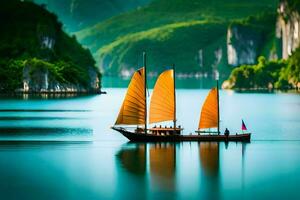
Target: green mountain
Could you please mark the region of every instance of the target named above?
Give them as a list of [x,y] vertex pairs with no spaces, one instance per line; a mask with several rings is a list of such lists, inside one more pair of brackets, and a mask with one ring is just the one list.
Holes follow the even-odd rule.
[[[268,22],[258,30],[258,34],[268,30],[272,34],[268,27],[274,27],[276,19],[276,9],[279,1],[273,0],[250,1],[248,0],[192,0],[188,1],[184,0],[154,0],[148,5],[142,8],[113,17],[94,26],[75,33],[80,42],[90,48],[94,55],[100,68],[107,74],[115,75],[125,73],[142,64],[140,57],[142,51],[146,51],[148,55],[149,70],[155,73],[162,70],[163,66],[175,63],[178,72],[185,74],[193,73],[212,74],[218,71],[226,77],[232,68],[228,63],[227,46],[227,38],[230,25],[235,24],[253,21]],[[254,25],[250,27],[253,36],[259,40],[256,45],[270,45],[271,41],[266,42],[266,44],[259,42],[263,36],[255,35]],[[257,56],[263,51],[264,47],[259,47],[250,61],[255,62]],[[249,16],[256,16],[255,20],[249,19]],[[270,14],[261,15],[266,12]]]
[[95,62],[89,50],[82,47],[77,41],[75,37],[71,37],[62,31],[62,25],[57,19],[56,15],[50,13],[42,7],[30,2],[23,2],[16,0],[1,2],[0,13],[0,22],[1,26],[0,39],[0,90],[12,92],[17,90],[28,92],[72,92],[95,91],[99,89],[100,74],[95,66]]
[[58,15],[59,19],[63,22],[67,30],[71,32],[80,30],[89,26],[93,25],[120,13],[131,10],[140,6],[146,5],[151,0],[125,0],[127,1],[121,0],[33,0],[38,4],[42,4],[46,5],[47,9],[53,12]]

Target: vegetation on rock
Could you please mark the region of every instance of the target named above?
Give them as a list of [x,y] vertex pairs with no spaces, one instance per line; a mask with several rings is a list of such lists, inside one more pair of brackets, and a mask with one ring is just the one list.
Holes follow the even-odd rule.
[[227,82],[223,83],[225,88],[234,89],[274,89],[289,89],[299,87],[300,79],[300,48],[298,48],[291,57],[287,60],[276,60],[268,61],[263,57],[259,57],[258,64],[254,65],[243,65],[233,70]]
[[0,90],[13,91],[22,87],[23,75],[24,66],[30,66],[31,70],[44,68],[48,70],[51,76],[59,82],[83,85],[86,89],[90,89],[90,81],[89,70],[93,70],[98,74],[99,79],[101,75],[95,67],[95,62],[89,50],[82,47],[77,41],[75,36],[71,37],[62,31],[62,24],[57,19],[56,15],[50,13],[42,7],[30,2],[21,2],[16,0],[1,2],[0,13],[0,22],[2,30],[0,33]]

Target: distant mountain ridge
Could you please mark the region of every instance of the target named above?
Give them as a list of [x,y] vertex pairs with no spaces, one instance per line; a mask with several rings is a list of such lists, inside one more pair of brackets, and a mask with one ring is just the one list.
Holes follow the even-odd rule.
[[[192,0],[188,1],[182,0],[154,0],[150,4],[145,6],[140,9],[115,16],[96,25],[75,33],[80,42],[90,48],[95,57],[99,67],[107,74],[115,75],[126,74],[141,64],[141,59],[138,58],[142,51],[148,51],[149,70],[156,73],[162,70],[164,65],[176,64],[178,73],[187,73],[207,75],[214,74],[216,70],[225,76],[229,74],[232,69],[228,63],[227,46],[227,35],[230,24],[241,21],[246,22],[248,17],[254,16],[262,21],[267,22],[262,16],[266,16],[268,23],[265,24],[266,27],[274,27],[276,22],[276,10],[278,5],[278,1],[270,0],[254,1],[242,0],[213,0],[209,1],[201,0]],[[270,46],[271,40],[263,44],[257,51],[263,51],[265,45]],[[272,28],[269,35],[275,34]],[[262,33],[259,29],[258,34]],[[256,52],[257,55],[262,52]]]
[[149,73],[154,75],[163,70],[163,66],[175,63],[179,75],[188,76],[213,76],[217,73],[224,77],[228,76],[234,66],[241,64],[252,64],[256,62],[257,56],[262,55],[269,58],[280,57],[278,43],[275,38],[276,12],[278,5],[278,0],[263,0],[259,1],[239,0],[157,0],[132,0],[128,1],[114,0],[34,0],[38,3],[45,3],[48,9],[58,14],[60,18],[66,25],[68,31],[78,30],[75,34],[81,44],[89,48],[97,62],[97,66],[107,75],[125,75],[130,74],[137,67],[142,64],[140,54],[145,50],[148,54]]
[[59,19],[65,24],[66,28],[69,32],[77,31],[100,22],[113,16],[136,8],[140,6],[146,5],[150,0],[97,0],[34,0],[35,3],[39,4],[43,4],[47,6],[47,9],[53,12],[58,15]]

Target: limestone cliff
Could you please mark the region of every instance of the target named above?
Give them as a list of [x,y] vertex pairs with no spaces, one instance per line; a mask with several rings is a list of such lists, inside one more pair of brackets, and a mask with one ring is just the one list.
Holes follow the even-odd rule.
[[235,66],[238,66],[244,64],[255,64],[258,56],[264,56],[270,60],[285,59],[292,55],[292,54],[300,44],[300,21],[299,8],[297,6],[297,1],[282,0],[278,5],[276,21],[267,20],[266,16],[262,16],[255,20],[250,20],[243,22],[238,22],[234,23],[228,28],[227,35],[227,48],[228,64]]
[[227,48],[228,64],[235,66],[237,66],[243,64],[251,64],[255,63],[256,60],[259,41],[261,37],[259,34],[254,31],[250,30],[246,27],[236,24],[234,25],[233,25],[228,28],[227,37]]
[[[77,83],[73,83],[65,81],[64,82],[57,80],[59,79],[55,76],[50,68],[45,66],[46,64],[42,64],[51,59],[52,58],[44,55],[43,59],[45,62],[38,62],[41,63],[38,67],[34,66],[33,62],[27,62],[23,69],[23,87],[17,89],[17,91],[22,92],[40,92],[59,93],[66,92],[79,93],[96,92],[100,91],[100,83],[99,74],[96,69],[92,66],[87,67],[88,83],[87,85],[83,86],[83,84]],[[47,28],[42,31],[38,31],[38,35],[41,51],[54,51],[56,40],[56,34],[50,31]]]
[[[273,27],[273,31],[267,32],[261,32],[263,37],[265,38],[260,45],[256,45],[255,49],[251,43],[247,43],[247,39],[239,39],[246,36],[253,38],[251,32],[247,32],[239,34],[235,33],[240,31],[238,30],[230,30],[228,36],[229,39],[236,39],[235,45],[228,44],[228,59],[231,63],[229,64],[241,65],[233,70],[228,80],[223,83],[223,88],[250,89],[295,89],[300,88],[300,68],[299,64],[300,56],[300,13],[300,0],[281,0],[277,10],[276,22]],[[237,63],[242,60],[239,56],[242,52],[240,47],[244,45],[246,49],[250,49],[258,55],[259,57],[256,64],[252,64],[252,62]],[[263,23],[264,27],[271,26],[267,23]],[[258,50],[260,46],[265,46],[262,50]]]
[[276,47],[275,34],[276,15],[272,13],[260,15],[254,17],[250,17],[242,21],[238,21],[234,22],[228,27],[227,34],[227,50],[228,64],[234,66],[238,66],[244,64],[252,64],[256,63],[258,56],[263,55],[272,58],[276,58],[277,54],[273,52]]
[[85,87],[81,84],[70,83],[58,81],[54,75],[46,68],[35,68],[29,65],[26,65],[23,70],[23,87],[16,90],[19,92],[24,92],[28,93],[32,92],[37,93],[77,93],[100,92],[100,81],[97,73],[91,66],[89,69],[89,78],[90,76],[89,86]]
[[287,59],[295,50],[299,45],[300,43],[300,18],[299,11],[295,5],[297,3],[293,2],[293,3],[285,0],[280,2],[280,4],[278,8],[278,18],[276,28],[276,36],[282,40],[282,58]]

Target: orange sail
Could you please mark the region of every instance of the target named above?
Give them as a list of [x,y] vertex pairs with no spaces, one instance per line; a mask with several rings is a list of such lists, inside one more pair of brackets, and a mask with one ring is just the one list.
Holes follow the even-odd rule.
[[160,74],[154,88],[150,104],[150,117],[149,122],[152,123],[175,120],[175,106],[174,108],[175,102],[175,92],[174,83],[173,70],[171,69],[172,70],[167,70]]
[[200,118],[199,127],[198,129],[213,128],[217,128],[218,126],[218,111],[218,92],[217,88],[213,88],[209,93],[203,105]]
[[129,85],[128,89],[117,119],[115,125],[121,125],[119,124],[128,125],[138,125],[145,124],[145,112],[146,108],[145,101],[145,74],[144,76],[145,71],[143,67],[134,73],[134,74]]

